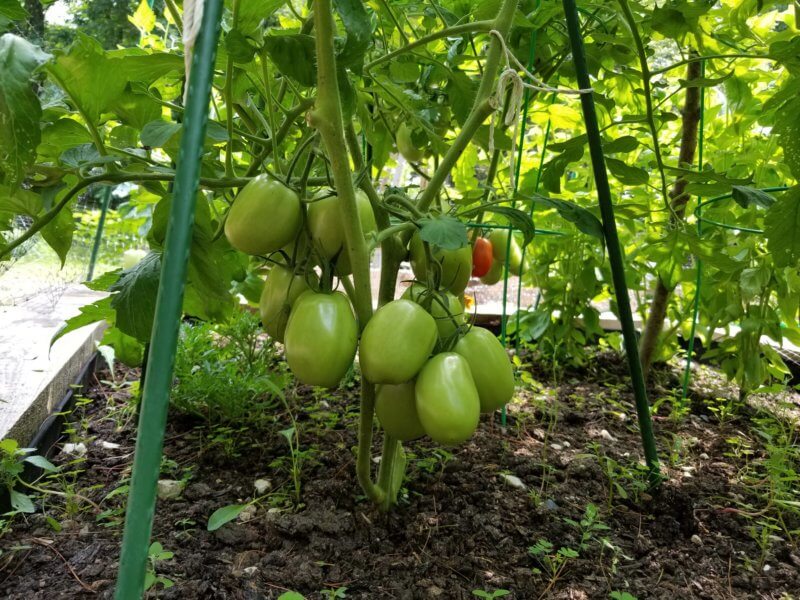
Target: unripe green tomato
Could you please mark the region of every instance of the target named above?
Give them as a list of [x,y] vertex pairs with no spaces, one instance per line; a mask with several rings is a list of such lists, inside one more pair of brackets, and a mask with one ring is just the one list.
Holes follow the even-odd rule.
[[416,405],[415,382],[411,381],[397,385],[378,385],[376,391],[375,410],[379,421],[385,432],[392,437],[401,441],[408,441],[420,438],[425,434],[424,430],[417,414]]
[[415,302],[425,307],[434,319],[440,340],[449,339],[465,321],[464,306],[459,298],[447,291],[429,292],[427,287],[420,283],[414,283],[405,290],[401,297]]
[[242,252],[253,255],[264,255],[276,251],[295,239],[302,223],[302,213],[299,197],[295,192],[279,182],[270,179],[265,175],[260,175],[248,183],[237,196],[228,213],[224,228],[227,239],[233,247]]
[[292,307],[301,294],[310,289],[304,274],[300,273],[294,275],[291,270],[281,265],[275,265],[269,272],[260,297],[259,306],[262,323],[266,331],[271,337],[279,342],[283,343],[286,328]]
[[494,259],[489,271],[484,276],[480,278],[481,282],[486,285],[493,285],[497,283],[502,279],[503,275],[503,269],[504,263]]
[[[468,245],[455,250],[444,250],[440,248],[431,247],[433,259],[441,265],[441,274],[440,287],[447,289],[457,296],[461,295],[465,290],[471,276],[472,268],[472,248]],[[427,280],[428,261],[424,249],[423,242],[417,231],[411,239],[410,245],[411,265],[416,278],[423,281]]]
[[134,267],[147,255],[146,251],[139,249],[129,249],[124,252],[122,256],[122,266],[123,270],[127,270]]
[[512,366],[504,347],[493,333],[483,328],[474,327],[461,338],[454,347],[454,351],[462,356],[467,360],[480,400],[481,412],[491,412],[500,408],[512,399],[515,388],[515,384]]
[[522,263],[522,252],[520,246],[512,235],[510,249],[508,245],[509,230],[495,229],[489,235],[489,239],[492,245],[492,249],[494,258],[501,263],[505,263],[508,256],[508,264],[509,274],[516,276],[520,274],[520,267]]
[[291,311],[285,333],[285,352],[288,365],[297,379],[308,385],[332,388],[337,386],[352,365],[357,347],[358,335],[358,326],[348,299],[344,294],[337,292],[330,294],[305,292],[295,303]]
[[412,130],[404,123],[397,129],[396,140],[398,150],[403,157],[408,161],[414,163],[418,162],[424,158],[424,152],[422,149],[415,147],[412,137]]
[[409,381],[417,374],[427,360],[437,340],[437,327],[434,318],[415,302],[405,299],[400,299],[388,303],[379,309],[371,318],[362,332],[359,355],[361,370],[365,378],[370,382],[384,384],[397,384]]
[[[346,246],[343,222],[339,197],[334,195],[309,203],[307,211],[309,229],[316,248],[322,254],[324,258],[330,261],[337,257],[336,262],[336,271],[338,275],[346,275],[352,272],[349,256]],[[377,229],[373,210],[366,194],[360,190],[356,190],[356,203],[362,230],[365,235]]]
[[415,388],[417,414],[426,434],[440,444],[451,445],[460,443],[468,439],[473,433],[478,425],[480,414],[480,401],[468,363],[461,355],[451,352],[445,352],[435,356],[428,361],[418,375]]

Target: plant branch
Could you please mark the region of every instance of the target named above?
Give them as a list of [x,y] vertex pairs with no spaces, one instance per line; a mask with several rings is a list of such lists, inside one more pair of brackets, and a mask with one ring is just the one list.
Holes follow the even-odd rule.
[[651,77],[663,74],[669,71],[690,63],[703,61],[714,60],[736,59],[771,60],[775,60],[772,56],[741,53],[735,53],[733,54],[718,54],[702,56],[694,56],[681,60],[666,67],[654,70],[650,72]]
[[640,65],[646,112],[646,119],[652,139],[654,153],[660,177],[661,186],[660,190],[665,207],[671,210],[667,189],[667,183],[664,165],[658,138],[658,132],[655,122],[651,88],[651,74],[643,41],[636,25],[635,18],[627,0],[618,0],[625,19],[632,34]]

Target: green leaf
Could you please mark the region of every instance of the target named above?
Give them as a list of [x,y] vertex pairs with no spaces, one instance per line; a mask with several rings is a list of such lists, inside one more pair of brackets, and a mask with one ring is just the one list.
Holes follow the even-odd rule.
[[9,488],[9,493],[11,505],[14,510],[24,513],[31,513],[35,512],[35,507],[29,496],[25,494]]
[[57,57],[54,63],[48,64],[48,70],[56,81],[86,118],[95,123],[99,122],[101,115],[110,109],[113,103],[122,93],[127,83],[127,76],[119,60],[109,59],[98,42],[78,31],[74,42],[67,53]]
[[19,0],[0,0],[0,16],[4,17],[12,21],[25,19],[29,17],[29,14],[21,4]]
[[734,75],[735,71],[732,71],[718,78],[706,78],[702,77],[689,80],[679,79],[680,86],[685,88],[706,87],[714,87],[725,82],[726,80]]
[[392,503],[395,503],[403,482],[405,474],[407,462],[406,455],[401,442],[396,447],[395,459],[392,468],[391,479],[387,493],[392,500]]
[[33,465],[41,469],[49,472],[53,472],[58,471],[58,467],[57,467],[44,457],[40,455],[33,455],[25,458],[24,461]]
[[598,218],[589,210],[574,203],[560,199],[546,197],[538,195],[534,195],[528,199],[536,203],[547,207],[556,209],[561,217],[575,225],[581,232],[604,241],[604,236],[602,224]]
[[31,75],[37,68],[52,57],[21,37],[8,33],[0,36],[0,169],[9,171],[13,183],[23,179],[25,169],[33,163],[36,157],[36,149],[41,139],[40,121],[42,113],[39,99],[32,86]]
[[156,120],[146,124],[143,128],[140,135],[140,139],[143,146],[150,147],[164,147],[181,128],[180,124],[175,122],[160,120]]
[[239,29],[233,29],[226,34],[224,40],[225,48],[228,54],[236,63],[245,64],[251,62],[255,55],[256,47],[251,44],[246,36]]
[[281,594],[278,598],[278,600],[306,600],[304,596],[298,592],[292,591],[288,591]]
[[768,208],[775,203],[775,198],[768,193],[752,187],[734,185],[732,189],[732,197],[741,207],[746,208],[750,206],[758,206],[764,208]]
[[607,157],[606,162],[608,169],[617,180],[626,185],[637,186],[646,184],[649,179],[649,175],[647,171],[641,168],[628,165],[622,161],[617,159]]
[[102,340],[102,344],[112,347],[114,351],[114,358],[119,362],[121,362],[131,367],[136,367],[141,366],[143,359],[144,348],[143,344],[133,337],[127,335],[121,331],[116,327],[108,327],[105,331]]
[[62,268],[65,263],[67,255],[72,245],[73,236],[76,226],[71,210],[67,207],[63,207],[57,214],[47,225],[40,230],[42,237],[46,242],[56,253],[61,261]]
[[791,188],[781,195],[768,211],[764,220],[764,229],[767,240],[767,246],[772,255],[776,265],[780,267],[796,267],[800,259],[800,185]]
[[113,66],[121,71],[128,82],[140,82],[148,85],[160,78],[173,72],[176,77],[182,75],[185,67],[183,57],[177,54],[167,53],[150,53],[138,48],[127,48],[125,49],[107,51],[106,55]]
[[149,123],[160,118],[162,111],[161,106],[147,95],[136,93],[130,90],[125,90],[113,103],[111,108],[117,116],[119,121],[140,130]]
[[236,504],[234,505],[229,505],[219,508],[210,517],[207,526],[207,531],[215,531],[227,523],[237,518],[237,517],[249,504]]
[[389,72],[391,79],[399,83],[407,83],[416,82],[419,77],[420,70],[420,66],[417,62],[396,61],[392,61],[389,66]]
[[150,252],[135,266],[131,269],[124,271],[117,282],[109,290],[116,293],[111,300],[111,305],[116,311],[115,325],[124,333],[133,337],[142,342],[146,342],[150,339],[155,310],[161,267],[161,259],[158,253]]
[[347,66],[360,73],[365,54],[370,45],[372,38],[372,28],[370,19],[364,7],[362,0],[334,0],[335,9],[341,19],[347,34],[346,42],[337,55],[337,64]]
[[774,131],[778,139],[778,144],[783,148],[783,161],[789,168],[795,179],[800,179],[800,114],[794,102],[790,102],[785,105],[777,116],[777,120]]
[[[286,3],[286,0],[247,0],[239,3],[239,19],[236,27],[245,35],[249,36],[255,33],[259,30],[262,20],[268,19],[282,6]],[[231,4],[229,0],[226,0],[226,5]]]
[[533,239],[535,235],[535,227],[530,215],[521,210],[507,206],[495,205],[483,205],[470,210],[462,214],[462,216],[474,217],[484,212],[489,212],[503,216],[514,229],[520,231],[523,235],[523,240],[522,247],[527,246]]
[[51,340],[50,347],[60,338],[67,334],[80,328],[104,320],[110,323],[114,323],[114,311],[111,305],[111,296],[95,301],[97,302],[80,307],[80,313],[74,317],[67,320],[65,324],[55,335]]
[[751,302],[759,297],[770,278],[770,269],[762,266],[763,267],[746,268],[741,272],[739,281],[740,289],[742,293],[742,297],[745,302]]
[[41,196],[32,192],[20,188],[12,189],[4,186],[0,186],[0,220],[5,212],[11,215],[27,215],[33,217],[37,216],[42,209],[42,201]]
[[639,147],[639,141],[634,136],[626,135],[603,144],[603,149],[605,154],[626,153],[633,151]]
[[264,45],[270,57],[279,71],[284,75],[304,86],[313,86],[316,82],[316,63],[315,40],[312,36],[303,34],[271,34],[265,38]]
[[445,250],[454,250],[463,247],[468,244],[467,231],[466,225],[461,221],[453,217],[444,215],[434,218],[428,218],[420,219],[420,238],[424,241],[434,245]]

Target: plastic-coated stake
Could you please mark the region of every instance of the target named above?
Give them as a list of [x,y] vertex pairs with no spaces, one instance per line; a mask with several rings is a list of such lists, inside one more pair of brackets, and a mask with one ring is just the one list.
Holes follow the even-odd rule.
[[101,211],[95,235],[91,254],[86,278],[89,282],[92,280],[99,250],[103,235],[104,226],[112,194],[112,186],[105,186],[103,193],[103,197],[101,205]]
[[[649,406],[632,315],[624,269],[624,259],[618,236],[595,105],[592,93],[581,94],[581,102],[586,128],[594,177],[596,186],[605,240],[612,272],[612,276],[636,403],[639,425],[643,443],[646,462],[649,471],[651,487],[656,487],[661,481],[660,471]],[[585,90],[591,87],[576,4],[575,0],[562,0],[564,8],[577,78],[578,87]]]
[[169,218],[147,368],[148,372],[144,387],[116,592],[116,600],[139,600],[142,596],[155,505],[157,485],[180,320],[195,208],[215,57],[219,35],[222,0],[206,0],[201,26],[192,62],[180,150],[177,165],[173,200]]

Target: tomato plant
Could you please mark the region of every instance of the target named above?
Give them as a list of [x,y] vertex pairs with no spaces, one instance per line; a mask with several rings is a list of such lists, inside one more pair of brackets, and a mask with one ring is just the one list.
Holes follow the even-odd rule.
[[[449,445],[468,438],[482,410],[497,408],[509,399],[512,377],[507,358],[491,335],[471,327],[462,302],[471,275],[490,285],[523,271],[521,284],[539,289],[537,303],[509,320],[509,331],[559,364],[585,362],[588,342],[617,343],[600,328],[599,303],[609,303],[612,280],[594,194],[595,186],[560,3],[529,0],[362,3],[355,0],[295,2],[227,0],[214,75],[208,132],[195,150],[201,162],[183,314],[206,321],[227,321],[241,299],[258,300],[266,333],[285,344],[287,360],[298,381],[335,387],[350,368],[360,342],[362,409],[357,472],[367,497],[387,508],[395,501],[402,445],[421,431],[411,417],[411,382],[420,426],[433,439]],[[645,364],[675,355],[679,335],[688,339],[697,296],[697,334],[708,348],[720,330],[734,333],[709,354],[746,393],[787,375],[781,359],[762,339],[799,342],[798,151],[798,26],[790,5],[776,2],[655,2],[587,0],[580,3],[583,34],[630,286],[645,327],[641,352]],[[76,202],[111,186],[128,196],[113,226],[142,228],[150,252],[125,256],[123,269],[104,274],[90,285],[111,295],[84,309],[63,332],[103,318],[110,324],[103,340],[132,364],[140,361],[150,337],[178,161],[187,78],[194,42],[178,1],[155,10],[143,1],[131,18],[132,30],[116,35],[90,19],[66,38],[20,36],[26,9],[12,0],[0,5],[0,260],[16,259],[38,235],[64,263],[77,229]],[[393,303],[400,264],[410,257],[415,281],[406,294],[428,314]],[[373,404],[386,433],[377,481],[371,474]],[[731,201],[705,205],[698,230],[699,199],[724,195]],[[374,282],[371,260],[380,251],[380,273]]]

